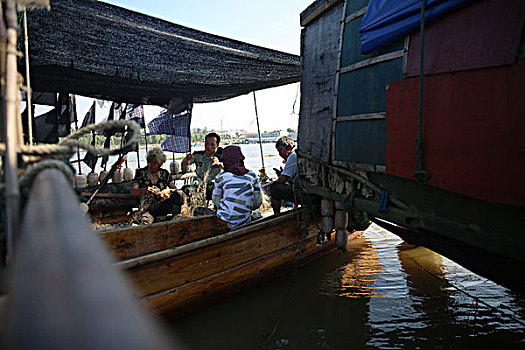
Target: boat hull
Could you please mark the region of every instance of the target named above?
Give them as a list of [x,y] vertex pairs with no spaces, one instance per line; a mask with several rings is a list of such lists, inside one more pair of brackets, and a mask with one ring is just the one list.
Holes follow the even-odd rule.
[[115,257],[120,260],[117,264],[126,270],[128,276],[135,288],[136,295],[151,309],[158,313],[172,316],[179,316],[204,307],[314,260],[334,250],[336,246],[331,242],[318,246],[317,241],[319,217],[307,219],[308,226],[303,217],[305,211],[300,211],[281,214],[230,232],[225,224],[213,216],[209,216],[147,226],[101,233],[102,237],[111,248]]

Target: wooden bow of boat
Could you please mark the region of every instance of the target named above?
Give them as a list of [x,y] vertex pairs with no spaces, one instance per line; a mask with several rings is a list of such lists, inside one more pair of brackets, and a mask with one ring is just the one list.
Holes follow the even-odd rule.
[[37,176],[26,204],[21,235],[17,242],[16,254],[10,264],[10,277],[5,322],[2,337],[8,349],[27,349],[31,348],[48,349],[66,348],[71,349],[91,348],[104,349],[129,348],[172,349],[174,345],[169,340],[156,321],[134,299],[131,289],[121,272],[116,269],[103,244],[97,239],[88,222],[81,212],[77,200],[64,176],[57,169],[46,169]]

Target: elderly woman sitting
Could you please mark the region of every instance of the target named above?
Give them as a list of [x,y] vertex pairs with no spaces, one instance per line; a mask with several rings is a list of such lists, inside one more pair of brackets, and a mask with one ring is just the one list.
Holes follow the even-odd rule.
[[259,208],[262,202],[262,194],[257,175],[244,167],[244,157],[239,146],[227,146],[222,153],[222,160],[224,167],[224,172],[218,175],[215,179],[215,184],[212,197],[213,203],[218,207],[217,216],[221,219],[227,222],[230,228],[236,228],[247,224],[251,222],[251,211]]
[[135,177],[131,186],[131,194],[141,194],[141,201],[139,211],[134,214],[134,220],[139,223],[144,224],[152,224],[156,217],[169,214],[178,215],[181,211],[181,206],[183,203],[183,194],[176,189],[176,185],[171,179],[170,173],[166,170],[161,168],[162,164],[166,161],[166,157],[163,151],[160,147],[155,147],[147,152],[147,166],[136,171]]

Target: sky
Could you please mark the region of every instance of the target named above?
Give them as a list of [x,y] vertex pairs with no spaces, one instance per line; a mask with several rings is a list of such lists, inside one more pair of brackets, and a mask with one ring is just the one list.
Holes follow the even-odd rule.
[[[300,13],[311,4],[314,0],[268,0],[264,1],[242,0],[203,0],[199,1],[167,0],[103,0],[106,2],[206,32],[277,50],[299,55],[300,51]],[[252,132],[257,131],[253,95],[249,93],[226,101],[194,105],[192,116],[192,128],[199,128],[233,130],[242,129]],[[279,87],[256,91],[257,108],[261,131],[285,130],[289,128],[296,130],[300,103],[299,83]],[[81,120],[92,103],[87,99],[79,99],[77,111]],[[162,108],[154,106],[145,106],[146,122],[157,116]],[[97,121],[105,117],[103,110],[97,113]]]

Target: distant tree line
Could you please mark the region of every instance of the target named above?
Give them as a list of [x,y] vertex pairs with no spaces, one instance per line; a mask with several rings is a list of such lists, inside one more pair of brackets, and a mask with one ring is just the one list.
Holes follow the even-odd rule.
[[[207,134],[211,132],[215,132],[214,128],[209,130],[205,127],[203,129],[199,128],[195,128],[191,130],[191,142],[204,144],[204,139]],[[147,144],[161,144],[169,135],[147,135]],[[112,147],[116,147],[121,144],[122,136],[112,136]],[[105,137],[101,135],[96,135],[96,147],[103,147]],[[92,143],[92,134],[86,134],[82,136],[81,135],[80,140],[86,143]],[[146,138],[143,132],[140,139],[140,145],[146,145]],[[223,139],[225,141],[232,139],[230,136],[221,136],[221,143]],[[295,129],[288,128],[287,131],[289,133],[295,133]],[[237,132],[235,136],[239,138],[239,133]]]

